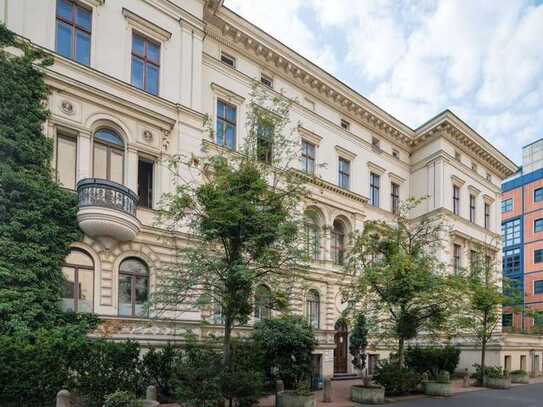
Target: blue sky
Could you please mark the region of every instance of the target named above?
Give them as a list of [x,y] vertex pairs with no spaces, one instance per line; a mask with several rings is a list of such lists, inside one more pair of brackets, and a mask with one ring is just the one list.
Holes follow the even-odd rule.
[[273,0],[225,0],[226,5],[340,79],[411,127],[416,127],[446,108],[452,110],[520,165],[521,146],[543,137],[543,0]]

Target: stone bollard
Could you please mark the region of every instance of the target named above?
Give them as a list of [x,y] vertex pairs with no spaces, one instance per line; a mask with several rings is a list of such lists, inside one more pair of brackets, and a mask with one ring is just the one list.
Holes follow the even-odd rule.
[[469,378],[469,373],[467,368],[463,376],[463,387],[465,388],[469,387],[470,383]]
[[284,391],[284,383],[282,380],[278,380],[276,381],[275,398],[275,407],[282,407],[278,401],[278,394]]
[[71,394],[68,390],[63,389],[58,392],[56,398],[56,407],[72,407]]
[[323,402],[332,402],[334,395],[333,383],[330,377],[326,377],[324,380],[323,395]]
[[151,400],[155,401],[158,400],[157,391],[157,390],[156,386],[152,385],[151,385],[147,387],[146,392],[146,400]]

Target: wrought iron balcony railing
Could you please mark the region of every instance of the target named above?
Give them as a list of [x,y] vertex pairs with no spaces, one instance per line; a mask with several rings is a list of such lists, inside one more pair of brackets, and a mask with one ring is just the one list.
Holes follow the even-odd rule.
[[77,184],[77,190],[79,197],[79,204],[80,208],[88,207],[92,206],[112,209],[120,211],[135,217],[138,200],[138,195],[128,188],[115,182],[108,180],[93,178],[81,179]]

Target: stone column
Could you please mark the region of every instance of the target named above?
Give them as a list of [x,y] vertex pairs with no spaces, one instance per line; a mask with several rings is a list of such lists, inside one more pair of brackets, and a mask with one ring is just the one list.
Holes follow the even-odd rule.
[[91,133],[89,132],[80,130],[78,137],[77,144],[77,178],[76,182],[82,179],[86,178],[90,178],[92,174],[91,145]]

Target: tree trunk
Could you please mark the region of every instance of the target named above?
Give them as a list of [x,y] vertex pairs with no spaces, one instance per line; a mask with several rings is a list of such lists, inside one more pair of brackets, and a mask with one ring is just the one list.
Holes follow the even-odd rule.
[[405,357],[404,352],[405,341],[403,337],[401,337],[399,338],[398,347],[398,362],[400,367],[403,367],[404,365],[404,361]]
[[231,346],[231,342],[232,322],[230,316],[225,316],[224,329],[225,329],[223,343],[223,362],[225,370],[230,371],[231,369],[231,361],[232,357]]
[[482,339],[481,358],[481,383],[484,387],[486,384],[486,371],[485,366],[486,350],[486,346],[488,338],[487,331],[487,314],[485,311],[483,322],[483,335]]
[[485,337],[482,342],[481,361],[481,376],[482,386],[486,385],[485,359],[486,355],[486,345],[487,341]]

